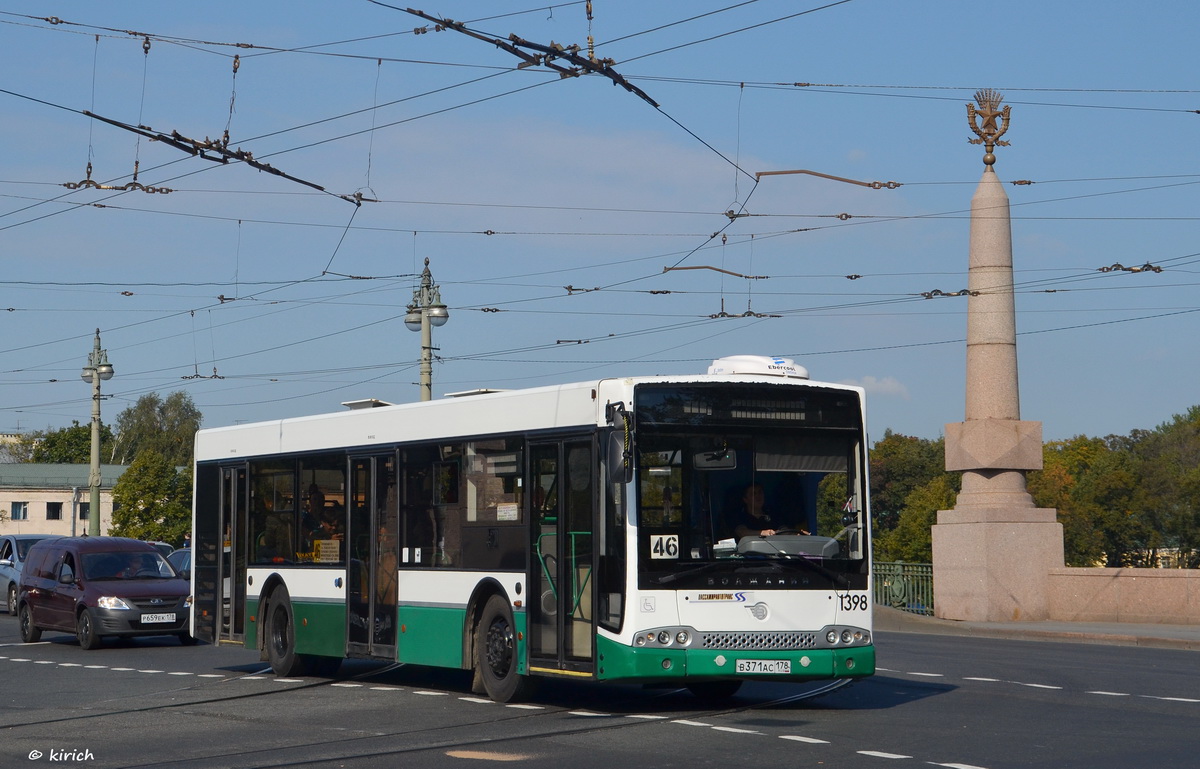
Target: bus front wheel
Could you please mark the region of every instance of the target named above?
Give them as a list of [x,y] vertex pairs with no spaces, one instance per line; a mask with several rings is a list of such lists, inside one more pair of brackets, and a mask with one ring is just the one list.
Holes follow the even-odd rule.
[[509,603],[502,595],[492,595],[486,603],[476,629],[475,647],[476,667],[486,692],[490,698],[497,702],[513,702],[521,700],[529,693],[530,680],[517,672],[518,665],[516,639],[512,613]]
[[264,633],[264,642],[267,648],[267,656],[272,669],[277,676],[283,677],[305,675],[307,671],[307,658],[295,652],[295,630],[294,617],[289,595],[285,588],[279,587],[272,593],[268,603]]

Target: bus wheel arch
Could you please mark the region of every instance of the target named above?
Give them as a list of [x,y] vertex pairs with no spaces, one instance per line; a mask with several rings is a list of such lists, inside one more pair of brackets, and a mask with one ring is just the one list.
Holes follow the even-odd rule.
[[306,675],[310,666],[310,658],[296,652],[295,619],[289,593],[284,585],[280,584],[272,590],[264,611],[260,612],[263,622],[263,638],[267,657],[274,672],[281,677]]
[[507,592],[499,582],[490,578],[482,581],[476,586],[467,604],[462,636],[462,668],[473,671],[472,692],[478,694],[486,694],[477,660],[477,656],[475,647],[478,627],[481,620],[484,607],[493,595],[498,595],[508,600]]
[[260,660],[268,662],[267,631],[266,633],[268,611],[276,589],[283,587],[284,595],[288,594],[282,578],[276,574],[272,574],[264,581],[263,586],[259,594],[260,598],[256,619],[255,635],[256,639],[256,647],[260,652]]
[[476,624],[474,645],[475,675],[490,698],[498,702],[517,702],[528,696],[532,683],[529,677],[520,673],[519,647],[517,638],[518,632],[514,621],[511,603],[504,594],[492,594],[483,605],[479,620]]

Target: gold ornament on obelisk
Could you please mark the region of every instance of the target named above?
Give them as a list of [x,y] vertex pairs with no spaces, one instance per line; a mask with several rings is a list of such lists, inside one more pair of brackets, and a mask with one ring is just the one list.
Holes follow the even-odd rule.
[[[1009,146],[1009,142],[1000,140],[1001,136],[1007,131],[1010,124],[1010,106],[1006,106],[1001,110],[1000,105],[1003,100],[1002,94],[991,89],[981,89],[975,93],[974,97],[978,105],[978,110],[973,104],[967,103],[968,123],[978,138],[967,140],[972,144],[984,144],[986,151],[983,161],[989,167],[995,163],[994,146]],[[977,115],[983,118],[981,127],[976,120]]]

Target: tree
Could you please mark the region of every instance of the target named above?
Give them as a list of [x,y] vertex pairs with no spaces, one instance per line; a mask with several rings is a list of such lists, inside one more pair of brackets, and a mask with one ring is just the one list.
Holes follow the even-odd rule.
[[928,563],[932,561],[932,527],[936,522],[937,511],[953,508],[961,483],[961,474],[944,472],[909,493],[898,516],[898,523],[894,528],[878,535],[876,545],[877,560]]
[[[26,434],[10,451],[10,455],[16,461],[38,463],[63,464],[90,464],[91,425],[81,425],[78,421],[74,421],[72,426],[58,429],[47,429]],[[101,438],[101,458],[105,455],[107,446],[111,445],[113,437],[111,429],[102,423],[100,432]]]
[[1142,565],[1157,565],[1159,552],[1166,547],[1177,554],[1177,565],[1193,568],[1200,566],[1200,406],[1194,406],[1186,414],[1173,416],[1172,420],[1145,434],[1130,449],[1136,458],[1137,481],[1133,504],[1145,537],[1140,543]]
[[191,493],[192,489],[190,465],[180,471],[162,455],[155,451],[146,450],[139,453],[113,487],[114,514],[110,534],[141,539],[179,543],[190,529]]
[[907,499],[913,491],[945,473],[945,454],[944,439],[930,440],[894,433],[889,428],[871,450],[870,459],[871,507],[878,531],[888,531],[896,526]]
[[202,421],[202,415],[187,392],[176,391],[163,400],[157,392],[141,396],[136,403],[119,414],[116,423],[117,438],[112,448],[113,463],[128,464],[141,452],[149,450],[159,453],[173,466],[190,466],[193,455],[194,436]]

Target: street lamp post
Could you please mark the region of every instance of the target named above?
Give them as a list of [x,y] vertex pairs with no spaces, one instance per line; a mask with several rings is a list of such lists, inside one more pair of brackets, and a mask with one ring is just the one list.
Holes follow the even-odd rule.
[[81,378],[93,384],[89,483],[90,491],[88,532],[89,536],[100,536],[100,494],[101,474],[100,470],[101,382],[112,378],[114,371],[113,366],[108,362],[106,350],[101,349],[100,330],[96,329],[93,351],[89,355],[88,364],[82,369]]
[[421,334],[420,383],[422,401],[432,400],[432,362],[433,352],[431,327],[444,325],[448,320],[449,314],[445,304],[441,302],[439,286],[434,284],[429,266],[429,259],[425,258],[420,287],[415,290],[404,321],[407,329]]

